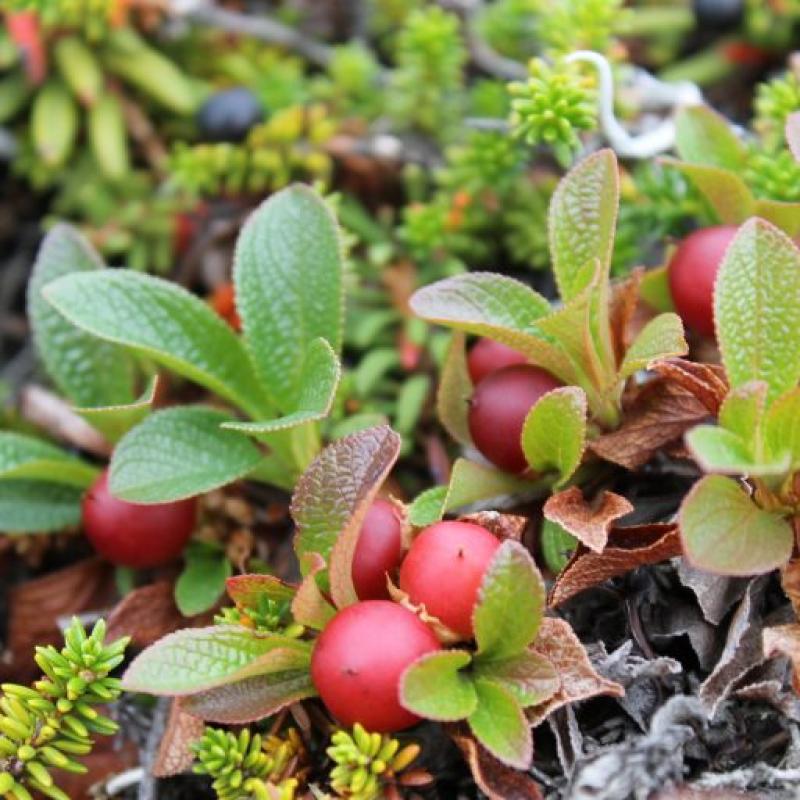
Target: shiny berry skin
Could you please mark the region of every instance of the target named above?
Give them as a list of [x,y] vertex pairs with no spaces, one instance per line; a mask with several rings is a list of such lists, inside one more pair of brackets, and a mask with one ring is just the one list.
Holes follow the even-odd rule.
[[197,122],[203,138],[208,141],[227,142],[234,142],[243,140],[251,129],[264,119],[264,108],[254,93],[245,87],[236,87],[217,92],[209,97],[200,108],[197,114]]
[[197,513],[197,498],[192,498],[168,503],[153,505],[133,504],[114,497],[108,488],[108,470],[105,470],[90,488],[84,497],[82,507],[83,526],[87,537],[96,551],[107,560],[117,565],[133,568],[146,568],[164,565],[176,559],[182,552],[194,529]]
[[400,573],[400,589],[407,593],[411,602],[416,605],[424,605],[427,612],[436,617],[445,625],[465,639],[473,638],[472,616],[483,576],[501,541],[486,529],[471,523],[455,521],[444,521],[426,528],[417,536],[403,562]]
[[481,380],[491,373],[508,366],[524,364],[528,361],[523,354],[499,342],[485,338],[481,338],[470,349],[467,358],[468,369],[473,385],[477,385]]
[[385,500],[377,499],[369,508],[360,531],[352,563],[352,576],[357,596],[361,600],[388,599],[387,574],[393,575],[400,561],[402,546],[402,529],[400,520],[393,504]]
[[370,600],[349,606],[338,612],[325,628],[317,640],[311,658],[311,676],[323,702],[334,717],[346,727],[360,722],[368,731],[379,732],[398,731],[416,724],[419,718],[401,706],[399,696],[399,681],[406,668],[423,655],[439,650],[441,646],[433,631],[413,613],[399,604],[383,600]]
[[471,436],[476,448],[491,462],[505,471],[519,473],[528,468],[520,440],[525,418],[532,407],[544,394],[562,385],[551,375],[538,367],[530,365],[516,365],[497,370],[489,375],[477,385],[470,401],[468,413],[468,423]]
[[706,337],[714,337],[713,296],[714,284],[722,260],[727,248],[737,231],[737,227],[725,225],[709,227],[695,231],[681,241],[670,260],[667,271],[670,290],[677,313],[688,328]]

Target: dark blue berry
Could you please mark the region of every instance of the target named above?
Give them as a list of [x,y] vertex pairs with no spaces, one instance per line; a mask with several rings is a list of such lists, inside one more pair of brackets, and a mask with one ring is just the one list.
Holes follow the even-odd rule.
[[248,89],[243,86],[219,91],[208,98],[198,111],[197,121],[203,138],[208,141],[233,142],[244,139],[252,127],[264,119],[264,109],[258,98]]

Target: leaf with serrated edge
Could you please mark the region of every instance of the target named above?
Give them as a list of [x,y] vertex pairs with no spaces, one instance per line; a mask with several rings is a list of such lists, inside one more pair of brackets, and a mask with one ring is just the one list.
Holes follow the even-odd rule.
[[549,660],[539,654],[528,651],[501,659],[492,660],[476,659],[475,672],[476,677],[485,677],[501,685],[514,695],[517,701],[523,708],[544,702],[556,692],[560,685],[558,674]]
[[150,414],[158,391],[160,381],[158,375],[154,375],[140,398],[128,404],[74,408],[75,412],[82,417],[105,437],[110,443],[117,443],[126,433]]
[[519,654],[535,639],[544,610],[545,592],[543,580],[529,552],[519,543],[507,539],[496,551],[482,579],[473,613],[473,620],[478,657],[482,659],[499,659]]
[[260,600],[265,597],[278,602],[284,602],[291,601],[294,596],[296,589],[275,576],[263,574],[245,574],[228,578],[226,582],[227,593],[233,602],[239,607],[246,607],[257,608]]
[[298,410],[304,389],[303,380],[308,349],[314,340],[325,338],[336,354],[342,349],[344,309],[343,263],[338,225],[330,209],[323,199],[309,187],[294,185],[268,198],[249,218],[238,237],[234,260],[234,278],[237,308],[242,320],[243,336],[256,368],[274,404],[287,414]]
[[662,359],[683,355],[688,352],[688,346],[684,338],[682,321],[675,313],[664,313],[649,321],[641,331],[626,353],[620,369],[620,378],[625,379],[639,370],[648,368],[651,363]]
[[251,362],[240,340],[226,323],[200,299],[178,285],[163,279],[133,271],[109,270],[67,275],[47,285],[43,292],[45,299],[74,324],[99,338],[125,346],[206,387],[241,407],[256,419],[269,411],[269,404],[253,373]]
[[738,482],[723,476],[711,475],[697,482],[684,500],[679,515],[679,523],[685,556],[693,566],[715,573],[736,576],[745,576],[767,572],[784,564],[790,557],[794,539],[791,526],[787,520],[778,514],[766,511],[758,507]]
[[468,372],[464,334],[456,330],[452,335],[442,368],[436,399],[438,417],[443,426],[456,442],[467,445],[472,443],[468,422],[469,401],[473,391],[473,386]]
[[566,302],[580,294],[593,281],[596,261],[601,263],[603,276],[607,279],[613,246],[619,196],[619,178],[616,158],[612,150],[604,149],[586,158],[569,172],[560,182],[551,200],[549,212],[549,240],[554,273],[561,298]]
[[47,442],[28,435],[9,431],[0,431],[0,480],[13,479],[29,479],[40,480],[86,488],[93,482],[99,473],[97,469]]
[[718,411],[719,422],[721,426],[742,439],[751,450],[755,451],[759,448],[761,443],[763,418],[766,408],[766,398],[768,387],[764,381],[753,381],[729,391]]
[[112,494],[130,502],[149,504],[169,502],[196,495],[227,484],[247,474],[260,462],[261,454],[252,442],[237,432],[221,430],[220,425],[232,418],[227,413],[203,406],[179,406],[154,413],[123,437],[114,450],[110,467],[110,487]]
[[59,277],[73,273],[101,271],[104,266],[102,259],[78,231],[67,224],[57,224],[46,236],[37,255],[27,288],[27,309],[37,352],[50,376],[62,392],[78,405],[126,404],[133,399],[133,362],[118,346],[100,340],[74,325],[48,303],[42,295],[43,288]]
[[218,547],[211,547],[200,542],[190,544],[185,553],[185,565],[175,585],[175,601],[178,608],[183,615],[188,617],[203,613],[213,608],[221,598],[225,590],[226,581],[231,575],[232,565],[224,550]]
[[744,440],[731,431],[720,427],[709,425],[700,425],[688,432],[685,438],[686,444],[692,455],[704,472],[724,474],[769,475],[779,475],[785,473],[788,468],[790,461],[787,456],[783,461],[757,462]]
[[446,650],[428,654],[419,658],[405,670],[400,679],[400,702],[407,710],[424,718],[444,722],[455,721],[467,718],[477,708],[477,697],[475,689],[468,674],[461,671],[470,664],[472,657],[468,652],[460,650]]
[[211,627],[181,630],[164,637],[136,657],[122,677],[125,690],[157,695],[181,696],[192,694],[257,675],[304,668],[310,663],[310,644],[280,635],[259,634],[242,627],[218,625]]
[[291,603],[292,614],[296,622],[316,630],[323,630],[327,624],[335,616],[336,610],[323,594],[317,582],[317,574],[323,571],[327,565],[320,555],[316,553],[308,553],[303,556],[301,567],[304,576]]
[[411,298],[410,305],[415,314],[425,320],[469,333],[490,338],[512,347],[568,384],[575,383],[575,372],[567,357],[557,344],[542,338],[535,323],[551,313],[551,308],[547,300],[519,281],[492,273],[472,272],[442,280],[418,290]]
[[747,156],[747,149],[724,117],[705,105],[683,107],[676,116],[676,150],[682,159],[690,163],[717,167],[728,170],[740,171]]
[[262,720],[299,701],[317,695],[308,670],[289,670],[267,675],[260,675],[181,698],[181,707],[187,712],[209,722],[234,725],[244,725]]
[[557,523],[588,547],[596,552],[602,552],[607,542],[609,531],[613,523],[634,510],[632,505],[625,497],[609,491],[603,491],[602,495],[589,502],[585,499],[582,490],[576,485],[549,497],[543,508],[543,515],[551,521]]
[[81,502],[84,490],[80,487],[37,480],[16,479],[7,481],[0,481],[0,531],[7,534],[48,532],[62,529],[78,524],[81,518]]
[[714,295],[714,309],[717,338],[728,378],[733,389],[751,381],[765,381],[768,386],[768,402],[797,385],[800,375],[800,337],[793,334],[800,328],[800,252],[789,238],[769,223],[754,218],[743,225],[728,248],[717,277]]
[[299,480],[292,501],[292,515],[297,525],[295,548],[299,558],[308,553],[317,553],[328,561],[332,596],[338,609],[357,601],[352,581],[352,559],[362,522],[379,489],[391,470],[399,454],[401,441],[399,435],[385,425],[361,431],[332,443],[323,450]]
[[341,368],[336,354],[325,339],[316,339],[309,346],[297,393],[296,406],[291,413],[273,420],[253,422],[242,422],[236,421],[223,423],[222,428],[236,430],[257,437],[261,435],[289,429],[300,425],[322,419],[328,415],[332,406],[341,375]]
[[711,166],[684,163],[664,157],[661,161],[666,165],[677,169],[690,179],[711,206],[722,224],[740,225],[755,212],[755,199],[739,174]]
[[538,473],[556,469],[559,476],[558,487],[571,477],[580,464],[585,446],[587,405],[585,392],[577,387],[563,387],[551,391],[541,397],[529,412],[524,423],[521,436],[522,448],[529,466]]
[[480,743],[493,755],[502,762],[512,767],[523,770],[529,768],[533,755],[533,743],[530,729],[524,714],[513,694],[502,686],[489,680],[480,678],[473,681],[478,698],[477,708],[468,719],[469,727]]

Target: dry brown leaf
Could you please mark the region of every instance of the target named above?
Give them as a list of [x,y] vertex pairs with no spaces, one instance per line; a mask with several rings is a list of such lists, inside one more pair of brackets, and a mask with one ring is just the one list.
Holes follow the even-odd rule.
[[551,521],[557,523],[574,536],[586,547],[598,553],[602,552],[607,543],[610,529],[614,522],[633,511],[633,506],[625,497],[607,491],[587,503],[580,488],[574,486],[549,497],[543,508],[544,516]]
[[528,519],[521,516],[506,514],[495,511],[483,511],[459,517],[460,521],[469,522],[485,528],[502,540],[509,539],[517,542],[521,541],[525,529],[528,523]]
[[600,676],[593,667],[585,649],[569,624],[560,618],[545,617],[542,621],[540,631],[532,649],[549,660],[555,668],[561,681],[560,689],[546,702],[528,709],[526,713],[531,726],[539,725],[557,708],[576,702],[600,695],[624,696],[624,688],[619,684]]
[[542,795],[538,786],[529,775],[505,765],[496,759],[481,746],[462,724],[449,726],[449,732],[468,764],[476,784],[490,800],[541,800]]
[[548,597],[549,606],[555,607],[588,588],[647,564],[653,564],[680,555],[681,547],[677,524],[671,523],[655,523],[643,525],[617,528],[611,531],[608,544],[602,553],[594,553],[584,546],[579,545],[569,562],[556,579]]
[[[108,617],[109,636],[111,640],[125,636],[131,636],[134,647],[143,648],[179,628],[187,627],[189,623],[182,615],[175,604],[173,582],[166,580],[135,589],[128,594],[114,609]],[[198,624],[208,624],[211,615],[203,615]]]
[[709,412],[705,405],[690,392],[673,382],[662,378],[651,381],[642,388],[627,407],[623,423],[617,430],[603,435],[589,442],[587,447],[601,458],[631,470],[637,469],[647,462],[658,450],[679,438],[689,429],[708,417]]
[[706,408],[711,415],[716,416],[722,403],[727,395],[729,388],[723,369],[718,365],[690,361],[682,359],[668,359],[652,365],[651,369],[658,374],[683,388],[695,396]]
[[800,618],[800,559],[796,558],[789,561],[781,571],[781,585],[792,605],[796,617]]
[[784,625],[767,628],[763,630],[763,641],[764,657],[769,658],[779,655],[788,657],[792,666],[792,684],[795,691],[800,695],[800,624],[793,623]]
[[62,635],[58,625],[58,618],[106,607],[111,602],[115,591],[112,570],[106,562],[93,558],[81,561],[71,566],[15,586],[8,593],[9,612],[8,617],[7,652],[0,662],[0,675],[22,681],[39,674],[32,657],[34,646],[50,644],[61,646]]
[[639,301],[641,280],[644,273],[643,268],[635,268],[625,280],[612,285],[609,312],[612,340],[617,364],[621,364],[625,354],[630,346],[634,336],[631,326]]
[[174,700],[171,705],[167,725],[154,762],[152,770],[155,777],[163,778],[179,774],[189,769],[194,760],[194,755],[191,750],[191,745],[200,739],[205,729],[205,723],[198,718],[182,711],[179,700]]

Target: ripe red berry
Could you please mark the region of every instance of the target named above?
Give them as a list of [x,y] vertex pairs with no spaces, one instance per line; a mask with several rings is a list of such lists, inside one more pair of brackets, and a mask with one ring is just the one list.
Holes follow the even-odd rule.
[[523,472],[527,466],[520,439],[525,419],[529,411],[541,396],[561,385],[553,376],[540,368],[529,365],[517,365],[503,368],[490,374],[477,385],[471,399],[468,414],[468,423],[471,436],[476,447],[487,459],[502,469],[515,473]]
[[413,613],[399,604],[383,600],[371,600],[349,606],[337,613],[318,638],[312,654],[311,667],[312,679],[326,707],[343,725],[350,726],[358,722],[370,731],[387,732],[401,730],[418,722],[419,718],[402,707],[399,696],[399,680],[405,669],[421,656],[440,649],[440,644],[433,631]]
[[117,565],[135,568],[155,567],[168,563],[180,555],[194,528],[197,510],[196,498],[155,505],[143,505],[130,503],[117,498],[110,493],[108,485],[108,470],[105,470],[90,488],[83,499],[82,516],[85,533],[96,551],[109,561]]
[[356,593],[360,600],[370,600],[385,599],[389,597],[387,586],[387,574],[392,575],[400,562],[402,545],[402,533],[400,520],[393,504],[385,500],[379,499],[370,506],[361,528],[352,563],[352,576]]
[[722,260],[727,248],[737,231],[735,226],[726,225],[706,228],[695,231],[681,241],[671,259],[667,271],[671,295],[677,312],[687,327],[704,336],[714,337],[713,294],[715,281]]
[[527,359],[523,354],[499,342],[485,338],[481,338],[473,345],[468,354],[467,361],[468,369],[473,385],[477,385],[484,378],[491,373],[508,366],[527,363]]
[[471,638],[473,634],[472,616],[483,576],[495,552],[500,545],[500,540],[483,527],[468,522],[446,521],[432,525],[421,532],[414,541],[401,567],[400,576],[400,587],[415,605],[424,605],[428,613],[436,617],[449,628],[465,638]]

